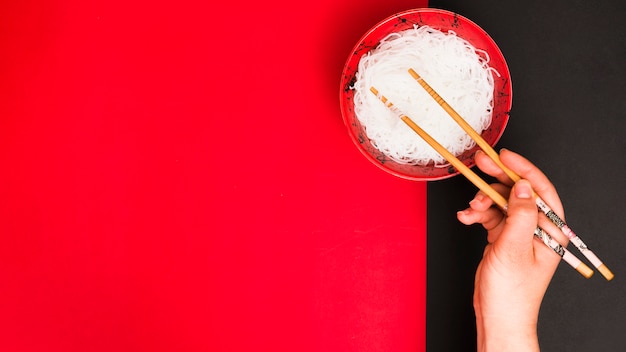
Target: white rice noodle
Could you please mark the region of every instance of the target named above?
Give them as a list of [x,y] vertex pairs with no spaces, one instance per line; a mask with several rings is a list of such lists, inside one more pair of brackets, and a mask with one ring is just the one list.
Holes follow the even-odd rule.
[[366,134],[374,146],[390,158],[401,164],[424,165],[433,162],[438,165],[446,165],[445,160],[380,101],[369,89],[373,86],[402,112],[408,116],[454,155],[459,155],[476,144],[418,83],[407,72],[411,67],[479,133],[486,129],[491,123],[494,89],[493,68],[489,67],[489,58],[486,52],[477,49],[451,31],[445,33],[427,26],[416,27],[389,35],[375,48],[361,58],[356,75],[354,101],[356,116],[365,128]]

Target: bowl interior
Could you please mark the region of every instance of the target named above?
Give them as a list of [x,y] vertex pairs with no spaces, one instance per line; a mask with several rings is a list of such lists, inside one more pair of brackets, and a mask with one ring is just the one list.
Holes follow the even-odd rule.
[[[458,174],[457,170],[449,165],[435,165],[431,163],[425,166],[401,164],[391,159],[374,147],[368,138],[363,127],[355,115],[353,101],[355,76],[361,57],[369,51],[377,47],[380,41],[391,33],[413,28],[414,25],[427,25],[444,32],[452,30],[461,38],[465,39],[476,48],[487,52],[490,58],[489,65],[495,69],[501,76],[494,75],[494,106],[491,125],[480,134],[491,146],[495,145],[502,135],[508,121],[512,100],[512,90],[509,71],[502,53],[491,37],[475,23],[460,15],[444,10],[423,8],[408,10],[391,16],[380,22],[366,33],[355,46],[346,63],[342,74],[340,88],[340,104],[343,119],[351,138],[365,157],[382,169],[396,176],[413,180],[436,180],[451,177]],[[457,157],[470,168],[475,165],[473,156],[479,147],[475,146]]]

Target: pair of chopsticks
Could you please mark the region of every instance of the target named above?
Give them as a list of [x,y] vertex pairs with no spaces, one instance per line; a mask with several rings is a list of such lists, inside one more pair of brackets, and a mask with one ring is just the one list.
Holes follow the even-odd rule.
[[[409,117],[398,110],[385,96],[381,95],[375,87],[371,87],[370,91],[378,97],[386,106],[399,115],[402,120],[471,182],[496,203],[506,215],[507,200],[468,167],[422,129]],[[522,178],[507,167],[501,162],[498,154],[441,96],[422,78],[411,68],[407,71],[478,145],[505,173],[514,183]],[[605,264],[600,260],[551,208],[533,191],[536,203],[539,210],[567,236],[576,247],[598,270],[608,280],[612,280],[614,276]],[[537,227],[534,234],[571,266],[588,279],[593,275],[593,270],[562,246],[541,228]]]

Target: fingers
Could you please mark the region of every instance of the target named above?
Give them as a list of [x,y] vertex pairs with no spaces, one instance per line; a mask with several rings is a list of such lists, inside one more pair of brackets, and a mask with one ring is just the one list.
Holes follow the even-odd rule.
[[504,164],[523,178],[530,182],[534,190],[559,216],[563,218],[563,208],[559,197],[555,187],[543,172],[528,160],[522,156],[509,150],[503,149],[500,154],[500,158],[503,164]]
[[508,205],[507,216],[502,231],[494,245],[494,251],[497,251],[498,255],[505,257],[512,263],[527,263],[534,260],[533,247],[534,232],[538,223],[538,212],[533,198],[531,184],[526,180],[522,179],[513,186]]
[[[495,205],[493,200],[489,198],[486,194],[481,191],[479,191],[476,195],[473,200],[469,202],[471,208],[477,210],[481,211],[486,209]],[[503,197],[508,198],[510,192],[510,188],[505,186],[501,184],[491,184],[490,186],[498,193],[502,195]]]
[[489,175],[496,178],[500,182],[508,186],[512,186],[514,182],[510,179],[498,165],[485,153],[481,150],[478,150],[475,155],[475,160],[476,164],[480,170]]
[[[563,219],[563,209],[559,198],[555,188],[543,172],[528,160],[522,156],[516,153],[506,149],[502,149],[499,154],[501,162],[522,178],[528,180],[531,184],[535,192]],[[490,159],[488,155],[481,151],[478,151],[475,156],[476,164],[482,171],[495,178],[500,182],[509,186],[513,185],[513,181]]]
[[480,224],[487,230],[490,231],[494,230],[503,223],[504,215],[499,209],[491,207],[484,211],[477,211],[471,208],[466,209],[458,212],[457,215],[458,220],[465,225]]
[[534,232],[538,225],[548,232],[562,245],[567,245],[567,239],[555,225],[543,215],[539,215],[535,196],[533,192],[540,196],[552,209],[556,213],[563,219],[563,208],[555,188],[543,172],[528,160],[520,155],[504,148],[500,153],[501,162],[522,178],[515,184],[497,164],[491,160],[487,154],[479,151],[475,158],[477,166],[485,173],[497,179],[501,184],[491,185],[496,191],[509,199],[506,217],[496,209],[493,202],[480,191],[471,202],[469,208],[458,213],[457,218],[464,224],[481,223],[488,231],[488,241],[494,244],[492,249],[501,256],[505,256],[512,262],[535,260],[550,248],[540,247],[538,241],[534,241]]
[[554,239],[563,246],[567,246],[569,240],[565,234],[561,231],[559,227],[556,225],[544,215],[540,212],[538,222],[538,226],[544,230]]
[[[469,202],[470,208],[457,212],[457,217],[460,222],[467,225],[476,224],[481,224],[489,233],[488,239],[491,243],[496,238],[490,234],[500,232],[496,231],[503,223],[504,215],[501,210],[495,207],[493,201],[480,190],[476,195],[473,200]],[[510,190],[508,187],[500,184],[491,184],[492,188],[508,199]]]

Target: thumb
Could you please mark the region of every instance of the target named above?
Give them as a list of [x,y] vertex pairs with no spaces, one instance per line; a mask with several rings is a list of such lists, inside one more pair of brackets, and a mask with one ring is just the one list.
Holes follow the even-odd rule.
[[514,185],[510,194],[507,212],[507,216],[502,233],[494,244],[511,260],[516,262],[532,259],[534,232],[537,226],[538,216],[538,212],[530,183],[526,180],[520,180]]

